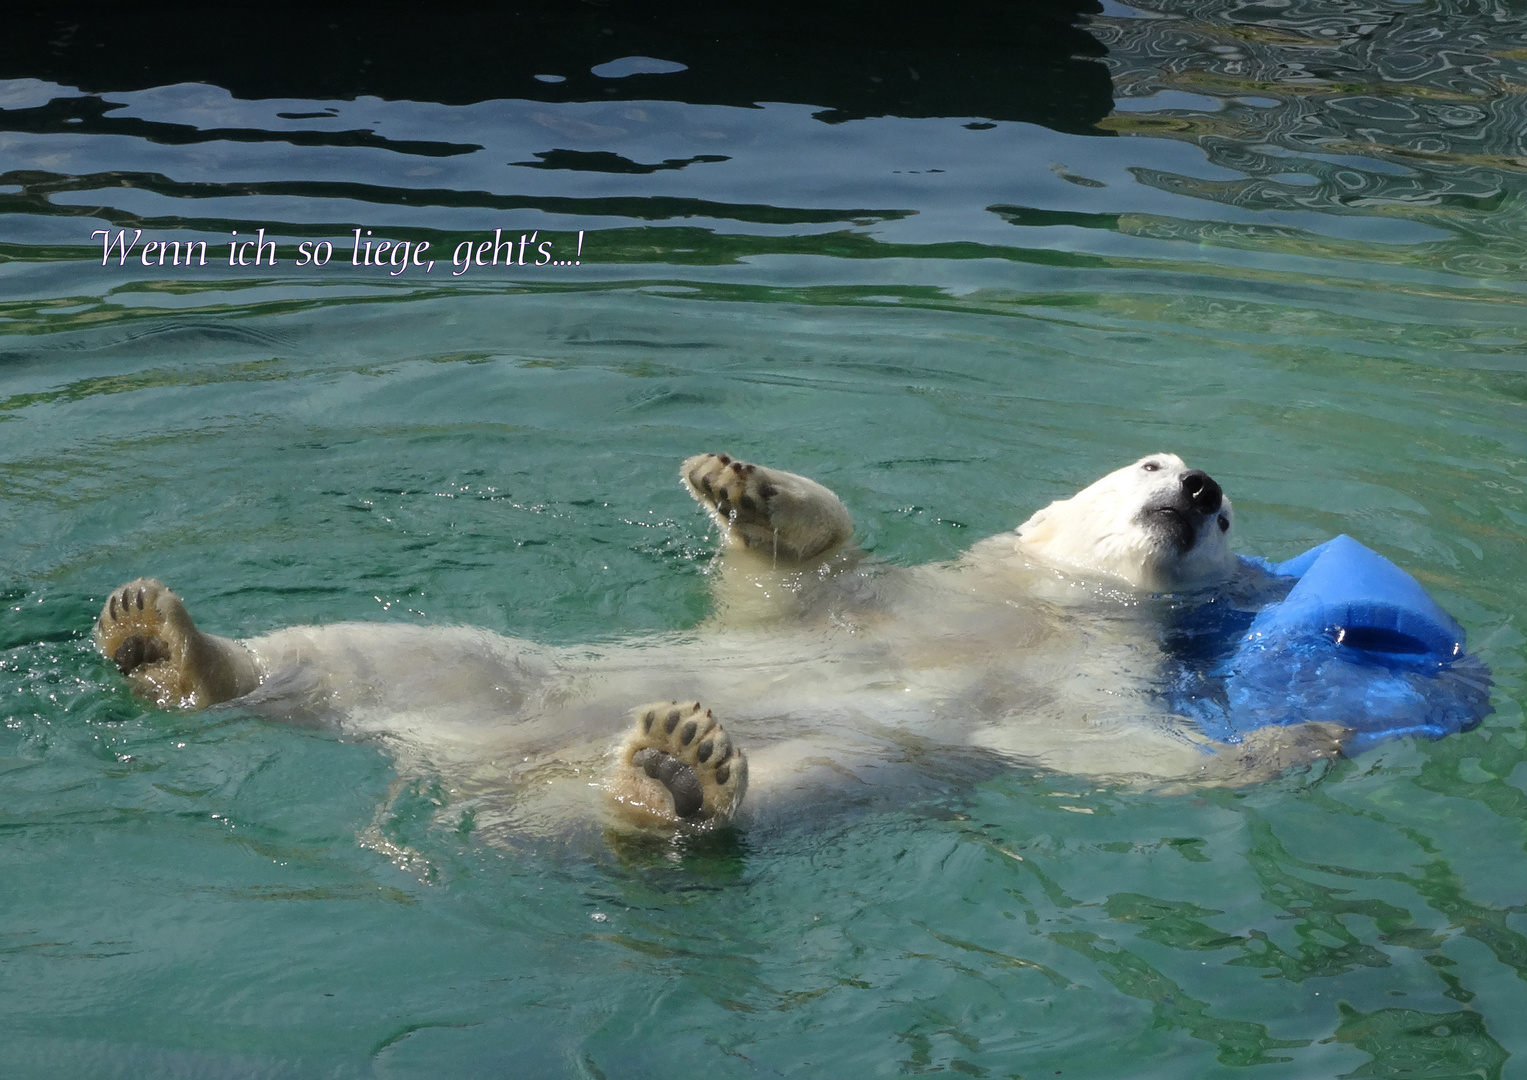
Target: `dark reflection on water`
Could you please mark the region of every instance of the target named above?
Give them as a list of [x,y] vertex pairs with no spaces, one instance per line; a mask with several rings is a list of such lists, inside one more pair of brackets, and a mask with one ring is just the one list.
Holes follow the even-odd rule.
[[[367,129],[338,131],[266,130],[252,127],[234,128],[199,126],[110,115],[122,106],[110,104],[97,96],[56,98],[37,108],[4,110],[3,130],[34,135],[65,134],[72,136],[118,136],[142,139],[149,143],[172,146],[219,142],[252,143],[284,143],[294,147],[355,147],[385,149],[396,153],[428,157],[446,157],[472,153],[483,148],[479,144],[387,139]],[[330,113],[311,114],[276,114],[283,119],[334,119]]]
[[636,162],[617,154],[605,152],[585,152],[565,150],[536,151],[537,161],[513,163],[524,167],[642,175],[660,171],[680,169],[697,163],[715,163],[730,160],[727,155],[699,155],[682,159],[670,158],[655,164]]
[[[254,221],[285,239],[343,237],[357,224],[440,247],[452,229],[485,221],[450,211],[521,211],[508,225],[589,230],[594,261],[725,265],[764,255],[900,259],[914,255],[1086,264],[1086,252],[1162,267],[1165,257],[1237,265],[1271,256],[1350,262],[1352,275],[1452,272],[1520,288],[1527,255],[1527,30],[1500,5],[1362,4],[1264,7],[1148,0],[1140,8],[1012,5],[1002,16],[944,9],[927,23],[800,6],[713,16],[743,29],[718,36],[688,10],[628,6],[472,14],[488,22],[469,34],[455,16],[314,15],[296,19],[194,10],[147,16],[166,44],[150,53],[122,46],[131,16],[103,8],[72,16],[30,14],[0,44],[0,75],[24,80],[0,104],[0,129],[21,137],[0,165],[0,207],[9,219],[0,248],[33,258],[85,253],[83,220],[214,238]],[[603,79],[589,69],[642,52],[686,69]],[[178,33],[242,42],[247,48],[182,48]],[[918,75],[909,97],[880,90],[901,67]],[[564,82],[536,81],[550,57],[566,57]],[[431,52],[449,47],[484,52],[453,66]],[[337,34],[365,55],[328,47]],[[997,121],[1035,121],[1059,135]]]
[[[351,5],[185,6],[147,12],[108,7],[33,13],[11,21],[0,47],[0,78],[43,78],[91,92],[132,90],[181,82],[209,82],[244,98],[377,98],[463,104],[510,97],[543,102],[653,100],[749,107],[768,101],[812,104],[830,121],[877,116],[976,116],[1041,123],[1059,130],[1084,131],[1109,111],[1112,93],[1097,41],[1073,23],[1100,8],[1096,0],[1033,0],[1007,5],[964,0],[934,5],[787,2],[750,5],[715,4],[701,0],[631,0],[594,4],[542,1],[508,6],[481,4],[443,10],[399,3],[376,11]],[[622,75],[605,64],[632,55],[663,60],[673,70]]]

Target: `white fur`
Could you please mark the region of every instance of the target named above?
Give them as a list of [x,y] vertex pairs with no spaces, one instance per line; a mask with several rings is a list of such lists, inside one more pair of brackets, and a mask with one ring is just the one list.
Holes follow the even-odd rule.
[[1115,576],[1135,587],[1164,591],[1202,587],[1227,579],[1236,567],[1230,544],[1234,514],[1228,497],[1223,500],[1220,512],[1230,527],[1222,529],[1214,522],[1200,532],[1197,544],[1184,556],[1140,525],[1140,509],[1177,489],[1189,467],[1174,454],[1153,454],[1107,475],[1070,498],[1056,501],[1034,514],[1016,530],[1025,548],[1039,558],[1085,571]]

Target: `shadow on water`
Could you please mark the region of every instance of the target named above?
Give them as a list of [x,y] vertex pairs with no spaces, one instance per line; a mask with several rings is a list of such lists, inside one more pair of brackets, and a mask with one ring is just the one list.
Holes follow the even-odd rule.
[[1215,1017],[1210,1012],[1210,1005],[1191,996],[1185,989],[1133,952],[1119,947],[1113,942],[1086,931],[1053,933],[1050,938],[1095,963],[1102,977],[1123,994],[1150,1002],[1153,1007],[1152,1026],[1179,1030],[1217,1047],[1217,1060],[1226,1065],[1243,1066],[1292,1061],[1291,1057],[1269,1053],[1276,1050],[1308,1046],[1308,1040],[1288,1040],[1271,1037],[1266,1024]]
[[[1527,940],[1506,922],[1522,908],[1498,908],[1468,898],[1462,878],[1439,856],[1420,866],[1419,873],[1375,872],[1307,862],[1291,856],[1266,818],[1242,808],[1248,840],[1245,856],[1259,882],[1262,899],[1284,911],[1299,945],[1291,951],[1275,942],[1266,929],[1252,928],[1241,934],[1225,934],[1205,921],[1224,913],[1189,902],[1161,900],[1133,893],[1114,893],[1103,905],[1111,922],[1136,925],[1139,939],[1181,951],[1213,953],[1232,948],[1241,954],[1221,962],[1227,966],[1269,969],[1264,977],[1290,980],[1329,979],[1361,967],[1390,968],[1389,949],[1416,949],[1445,988],[1440,995],[1467,1005],[1477,998],[1451,970],[1457,963],[1442,952],[1449,937],[1419,926],[1409,910],[1351,887],[1353,881],[1395,882],[1409,887],[1426,906],[1445,917],[1450,927],[1483,944],[1500,962],[1527,980]],[[1364,1013],[1342,1000],[1338,1005],[1340,1024],[1327,1041],[1350,1043],[1375,1059],[1347,1077],[1498,1077],[1509,1054],[1488,1032],[1483,1015],[1470,1010],[1442,1014],[1395,1007]],[[1307,1047],[1310,1041],[1272,1039],[1265,1025],[1219,1019],[1138,954],[1090,932],[1052,933],[1051,938],[1097,963],[1103,976],[1125,994],[1153,1002],[1158,1025],[1180,1028],[1217,1047],[1222,1064],[1246,1065],[1293,1059],[1267,1055],[1268,1049]],[[1378,936],[1366,941],[1346,922],[1354,915],[1371,920]],[[1436,857],[1437,846],[1414,830],[1404,830],[1423,850]],[[1352,813],[1313,793],[1313,800],[1339,813]],[[1342,885],[1320,884],[1322,875],[1346,880]]]
[[1410,1078],[1478,1077],[1484,1080],[1500,1078],[1508,1053],[1486,1032],[1483,1017],[1472,1011],[1437,1014],[1397,1008],[1380,1009],[1365,1014],[1343,1002],[1339,1007],[1341,1023],[1331,1039],[1350,1044],[1374,1057],[1371,1062],[1346,1075],[1351,1077]]

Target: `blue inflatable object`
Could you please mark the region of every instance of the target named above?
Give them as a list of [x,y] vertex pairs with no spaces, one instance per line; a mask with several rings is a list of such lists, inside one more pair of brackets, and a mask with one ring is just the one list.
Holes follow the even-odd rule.
[[1221,742],[1238,742],[1245,733],[1266,726],[1325,720],[1353,730],[1344,748],[1354,754],[1386,740],[1408,736],[1435,738],[1473,728],[1489,713],[1490,675],[1484,664],[1467,653],[1464,631],[1407,572],[1344,534],[1282,564],[1242,557],[1246,577],[1263,579],[1249,589],[1264,596],[1292,583],[1285,596],[1259,609],[1244,628],[1233,626],[1238,606],[1232,597],[1219,615],[1199,620],[1198,634],[1236,641],[1232,651],[1202,649],[1175,674],[1169,695],[1174,711],[1193,717],[1206,734]]

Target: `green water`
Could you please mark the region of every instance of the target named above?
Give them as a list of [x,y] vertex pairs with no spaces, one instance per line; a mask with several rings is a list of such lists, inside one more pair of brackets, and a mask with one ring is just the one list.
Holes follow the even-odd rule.
[[[918,111],[817,120],[813,100],[755,108],[634,89],[615,102],[502,97],[480,103],[235,97],[210,85],[80,92],[30,76],[0,80],[0,716],[0,998],[6,1075],[24,1077],[878,1076],[941,1070],[988,1077],[1505,1077],[1527,1075],[1527,731],[1523,731],[1527,500],[1527,169],[1522,142],[1526,49],[1520,7],[1402,2],[1253,8],[1162,0],[1151,12],[1113,7],[1086,22],[1117,100],[1100,125]],[[703,618],[712,535],[675,479],[678,459],[709,448],[809,473],[845,498],[866,547],[898,564],[946,558],[1139,455],[1168,449],[1214,474],[1235,501],[1241,550],[1278,559],[1345,531],[1409,569],[1461,622],[1495,678],[1494,712],[1478,730],[1434,743],[1401,742],[1260,788],[1167,798],[1017,771],[897,812],[811,817],[676,845],[483,841],[437,783],[398,787],[381,751],[230,712],[172,715],[136,703],[85,635],[111,585],[152,573],[185,595],[205,628],[234,636],[344,618],[473,625],[559,644],[686,627]],[[585,237],[581,266],[402,273],[289,265],[298,239],[343,241],[356,226],[444,249],[493,229]],[[282,244],[279,269],[101,267],[88,232],[107,226],[220,243],[264,225]],[[232,138],[327,124],[277,117],[326,111],[404,149]],[[651,162],[727,156],[650,173],[508,166],[557,149]],[[441,158],[416,147],[429,138],[482,148]]]

